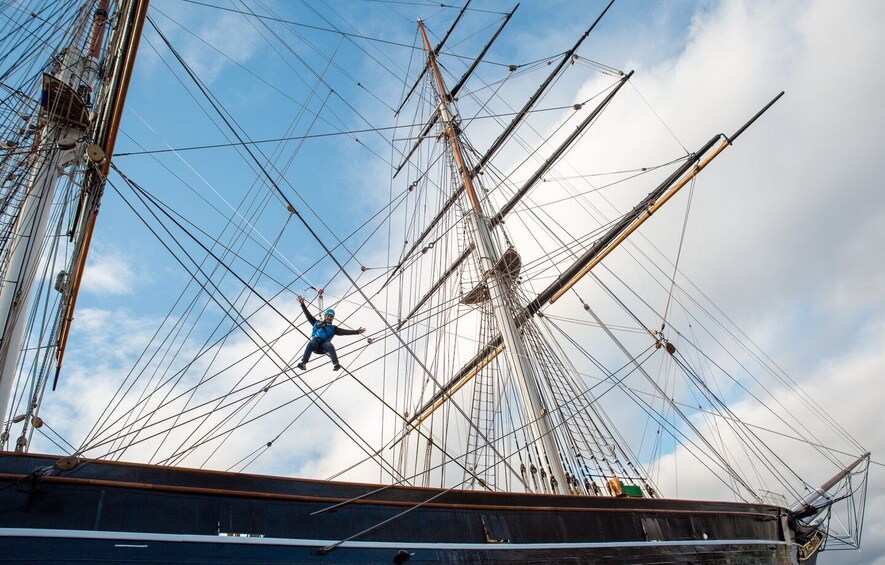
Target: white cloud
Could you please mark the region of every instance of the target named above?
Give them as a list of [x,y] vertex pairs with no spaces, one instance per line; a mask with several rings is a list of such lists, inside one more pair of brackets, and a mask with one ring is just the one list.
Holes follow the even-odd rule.
[[[880,460],[885,438],[873,422],[885,396],[881,378],[885,360],[881,352],[885,303],[881,290],[885,272],[878,249],[885,236],[885,199],[878,187],[878,148],[885,140],[885,119],[879,94],[885,86],[884,43],[878,31],[885,25],[885,5],[863,1],[849,6],[827,2],[785,3],[724,2],[695,18],[691,39],[677,58],[640,71],[633,81],[691,150],[720,128],[728,135],[782,88],[787,94],[699,177],[681,267],[840,423]],[[883,530],[882,466],[872,466],[864,553],[827,553],[821,563],[882,561],[883,548],[875,533]],[[728,496],[722,487],[682,452],[679,457],[680,496]],[[638,117],[617,110],[611,124],[593,134],[608,143],[616,129],[629,139],[635,154],[653,154],[660,140],[636,134]],[[772,439],[780,454],[815,485],[836,472],[833,467],[814,466],[806,448]],[[657,242],[673,242],[684,212],[685,195],[679,196],[669,217],[654,218],[645,233]],[[769,424],[768,417],[745,404],[736,407],[752,421]],[[601,142],[587,149],[604,164],[610,152]],[[624,155],[624,144],[610,150]],[[664,468],[672,464],[673,455],[665,457]],[[804,406],[792,406],[793,411],[805,414]],[[833,448],[846,447],[832,437]]]
[[89,256],[87,266],[83,276],[82,291],[97,294],[126,295],[134,292],[137,281],[133,267],[133,257],[119,249],[108,245],[98,245]]
[[[803,376],[802,388],[813,401],[822,405],[838,424],[860,439],[866,449],[872,449],[874,462],[885,445],[885,432],[878,426],[871,426],[871,416],[879,412],[882,400],[881,376],[885,371],[885,325],[880,321],[863,327],[863,339],[854,347],[829,358],[823,358],[812,374]],[[777,412],[781,417],[799,415],[799,422],[814,431],[816,442],[844,453],[835,455],[840,461],[838,465],[825,460],[810,446],[767,431],[793,436],[797,433],[789,429],[773,414],[752,401],[746,400],[730,407],[743,421],[754,426],[761,439],[800,476],[813,487],[824,482],[862,453],[851,446],[814,416],[807,403],[790,390],[776,389],[773,394],[784,406]],[[658,484],[667,494],[678,493],[681,498],[712,499],[730,498],[728,490],[716,479],[684,448],[680,447],[660,460]],[[882,529],[882,506],[885,501],[880,494],[885,486],[881,463],[875,463],[870,467],[863,553],[828,553],[823,563],[838,562],[867,563],[874,559],[882,559],[882,545],[876,533]],[[764,483],[765,489],[784,495],[790,505],[794,500],[793,496],[762,470],[756,469],[770,482]],[[709,437],[724,437],[709,426],[700,423],[702,431]],[[733,454],[741,452],[734,441],[726,439],[727,453]],[[793,479],[793,486],[806,493],[797,479]]]
[[248,20],[245,16],[237,14],[224,14],[220,17],[207,20],[194,29],[194,36],[182,36],[184,44],[183,55],[201,79],[209,83],[213,82],[227,65],[233,64],[231,60],[242,64],[249,60],[259,44],[260,33],[254,20]]
[[[203,82],[212,84],[226,68],[235,64],[244,64],[253,56],[260,43],[261,25],[256,18],[242,14],[173,2],[158,2],[153,8],[151,16],[156,24]],[[139,65],[152,74],[166,72],[165,66],[160,63],[160,56],[174,60],[167,52],[167,48],[151,26],[147,24],[146,33],[153,48],[145,47],[139,55]],[[173,68],[178,69],[178,64],[173,62]]]

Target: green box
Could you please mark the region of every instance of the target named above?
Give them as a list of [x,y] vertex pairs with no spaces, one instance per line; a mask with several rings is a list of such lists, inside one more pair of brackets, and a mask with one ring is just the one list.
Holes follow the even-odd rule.
[[632,497],[643,497],[643,493],[641,487],[637,485],[623,485],[622,490],[625,495]]

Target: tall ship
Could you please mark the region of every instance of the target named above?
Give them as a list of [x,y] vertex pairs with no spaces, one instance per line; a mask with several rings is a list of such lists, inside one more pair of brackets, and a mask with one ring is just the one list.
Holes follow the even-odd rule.
[[[541,43],[526,24],[543,8],[475,2],[312,2],[47,0],[3,3],[0,36],[2,99],[0,349],[0,562],[31,563],[815,563],[822,551],[860,547],[870,454],[709,298],[683,270],[692,199],[707,170],[740,153],[729,149],[784,104],[774,91],[737,123],[715,124],[701,142],[681,142],[632,83],[639,74],[607,63],[597,38],[620,7],[616,2],[583,4],[573,14],[584,32]],[[114,310],[90,308],[80,293],[89,286],[119,300]],[[637,106],[651,118],[654,133],[612,129],[615,120],[632,125]],[[313,341],[334,344],[334,354],[301,357]],[[329,342],[317,330],[325,315],[343,334]],[[660,159],[662,134],[675,149]]]

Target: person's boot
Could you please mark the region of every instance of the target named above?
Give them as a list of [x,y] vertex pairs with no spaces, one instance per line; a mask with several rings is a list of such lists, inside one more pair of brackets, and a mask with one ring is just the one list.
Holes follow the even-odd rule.
[[296,366],[298,369],[303,371],[306,370],[306,366],[304,362],[301,362],[296,365]]
[[335,363],[333,367],[333,371],[337,371],[341,369],[341,367],[340,363]]

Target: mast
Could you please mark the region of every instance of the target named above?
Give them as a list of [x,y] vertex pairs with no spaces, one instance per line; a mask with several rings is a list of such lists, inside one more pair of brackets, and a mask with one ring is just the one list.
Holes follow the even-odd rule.
[[439,116],[451,149],[455,165],[459,171],[468,202],[467,220],[477,252],[481,271],[486,274],[488,292],[494,314],[502,333],[506,353],[514,370],[516,380],[529,413],[529,434],[533,443],[542,450],[542,465],[545,461],[551,474],[550,488],[554,493],[568,485],[566,473],[561,461],[547,413],[539,391],[539,387],[526,345],[523,341],[512,312],[508,304],[509,282],[504,274],[496,267],[504,256],[498,248],[492,235],[471,175],[471,169],[464,159],[452,109],[454,102],[445,85],[423,23],[420,19],[419,26],[428,56],[439,100]]
[[[559,63],[539,86],[496,139],[474,167],[471,172],[472,177],[476,177],[481,171],[483,167],[497,152],[526,118],[530,111],[562,73],[568,62],[572,60],[580,46],[593,30],[615,1],[611,1],[576,43],[562,57]],[[414,241],[409,251],[402,256],[407,257],[422,245],[423,241],[432,230],[433,226],[442,218],[460,197],[464,189],[463,185],[458,187],[420,236]],[[515,12],[516,7],[505,18],[495,35],[482,52],[449,93],[450,99],[456,96],[458,90],[462,87],[492,43]],[[418,139],[395,172],[396,175],[406,164],[438,120],[438,116],[435,112],[431,118],[418,135]],[[610,96],[598,107],[602,108],[610,100]],[[396,273],[401,267],[401,261],[392,272]],[[622,80],[615,92],[624,84]]]
[[70,273],[71,284],[66,293],[59,313],[60,321],[56,369],[56,381],[61,368],[85,265],[103,193],[105,180],[108,174],[136,57],[150,0],[131,0],[121,7],[120,20],[126,23],[117,34],[111,50],[114,54],[113,68],[108,83],[103,105],[99,110],[94,140],[106,157],[100,166],[100,172],[93,169],[88,170],[84,190],[87,196],[88,206],[84,211],[86,215],[86,224],[79,234]]
[[[90,48],[84,53],[78,47],[84,43],[85,21],[81,21],[62,57],[42,79],[40,129],[30,153],[31,160],[22,207],[13,230],[11,252],[2,276],[2,291],[0,295],[0,319],[3,327],[0,337],[0,414],[5,416],[14,382],[28,317],[34,298],[32,289],[40,260],[58,180],[66,167],[84,150],[83,139],[89,126],[88,99],[100,65],[93,45],[100,45],[107,11],[100,9],[96,14]],[[24,447],[21,437],[16,445],[19,450]]]
[[[106,60],[101,61],[110,0],[98,0],[89,37],[84,37],[87,22],[85,10],[61,60],[50,73],[44,75],[41,97],[40,129],[32,150],[32,161],[23,204],[13,235],[12,249],[2,278],[3,286],[0,295],[0,321],[3,331],[0,341],[0,412],[5,418],[21,359],[21,348],[27,334],[28,320],[35,294],[34,283],[41,258],[58,182],[66,167],[77,161],[85,164],[79,207],[71,237],[76,242],[67,271],[60,271],[55,288],[63,294],[47,348],[56,347],[56,380],[88,249],[117,132],[148,0],[133,0],[122,3],[117,12],[117,27]],[[42,368],[30,390],[24,415],[17,415],[13,422],[24,422],[21,435],[16,441],[16,450],[27,450],[29,422],[34,422],[48,377]],[[92,90],[99,80],[97,91]]]

